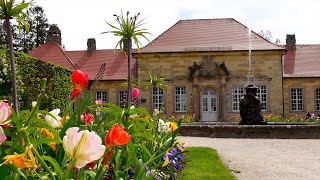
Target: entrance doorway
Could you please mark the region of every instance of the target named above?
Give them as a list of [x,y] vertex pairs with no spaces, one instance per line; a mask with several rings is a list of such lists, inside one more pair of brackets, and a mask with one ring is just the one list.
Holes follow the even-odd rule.
[[207,88],[203,90],[201,97],[201,102],[202,116],[201,120],[204,121],[217,121],[217,97],[214,90],[209,88]]

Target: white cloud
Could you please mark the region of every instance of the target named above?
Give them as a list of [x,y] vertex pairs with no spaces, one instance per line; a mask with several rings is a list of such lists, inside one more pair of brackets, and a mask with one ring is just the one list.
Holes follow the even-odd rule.
[[[274,0],[266,1],[244,0],[240,1],[228,0],[221,1],[217,0],[166,0],[158,1],[136,0],[120,0],[116,1],[94,0],[89,1],[77,0],[39,0],[35,3],[43,7],[50,24],[51,23],[57,24],[62,32],[62,42],[65,46],[67,50],[86,50],[86,42],[88,38],[96,38],[98,49],[113,49],[118,39],[111,34],[100,35],[101,32],[112,30],[104,21],[114,24],[113,14],[119,14],[121,10],[135,13],[140,12],[142,18],[146,18],[147,23],[145,26],[154,36],[147,36],[152,40],[176,23],[179,19],[204,18],[234,18],[246,26],[257,32],[261,30],[270,30],[274,38],[280,38],[283,44],[287,33],[296,34],[297,43],[320,43],[320,24],[319,17],[320,1],[314,0],[286,0],[278,1]],[[145,46],[148,41],[142,41]]]

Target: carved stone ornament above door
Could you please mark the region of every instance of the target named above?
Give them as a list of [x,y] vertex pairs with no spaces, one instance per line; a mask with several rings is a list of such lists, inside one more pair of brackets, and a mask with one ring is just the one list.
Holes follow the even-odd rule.
[[214,58],[214,56],[210,55],[206,55],[208,56],[202,56],[202,60],[199,65],[195,62],[194,63],[192,66],[188,67],[189,71],[189,80],[191,80],[195,77],[206,78],[214,78],[223,74],[220,73],[226,74],[225,75],[229,76],[229,72],[227,68],[226,67],[224,62],[218,65],[215,61]]
[[217,76],[218,75],[218,71],[217,69],[218,65],[217,64],[214,60],[213,56],[212,55],[210,56],[203,56],[203,60],[200,63],[200,65],[199,76],[205,78],[213,78]]

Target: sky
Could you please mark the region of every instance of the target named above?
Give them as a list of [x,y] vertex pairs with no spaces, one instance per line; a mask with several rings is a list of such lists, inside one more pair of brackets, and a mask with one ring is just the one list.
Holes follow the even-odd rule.
[[[124,12],[129,11],[132,16],[140,11],[141,17],[146,23],[143,27],[147,29],[152,35],[147,36],[150,41],[153,40],[180,20],[187,19],[233,18],[255,32],[265,31],[270,30],[273,39],[279,38],[283,45],[287,34],[295,34],[296,38],[297,44],[320,44],[320,0],[220,0],[136,0],[114,0],[112,1],[103,0],[35,0],[35,4],[43,7],[46,16],[50,24],[57,24],[61,31],[62,35],[62,44],[66,50],[86,50],[87,46],[87,38],[96,38],[97,49],[113,49],[120,38],[110,33],[102,34],[100,33],[113,30],[106,22],[116,24],[113,14],[120,15],[121,10]],[[141,39],[143,46],[147,45],[148,41]]]

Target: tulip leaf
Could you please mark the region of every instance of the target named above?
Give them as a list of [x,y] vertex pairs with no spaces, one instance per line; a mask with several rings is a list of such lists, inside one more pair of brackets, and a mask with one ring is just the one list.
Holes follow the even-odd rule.
[[143,163],[141,159],[139,159],[135,165],[134,179],[145,179],[146,175],[144,167],[142,163]]
[[93,171],[87,171],[86,169],[85,173],[87,174],[92,178],[94,178],[96,175],[97,174]]
[[42,159],[49,162],[53,165],[55,172],[56,172],[58,173],[59,177],[63,177],[63,172],[60,166],[55,159],[49,156],[41,156]]
[[43,138],[45,139],[41,139],[34,142],[35,147],[36,146],[44,143],[53,142],[60,142],[60,140],[51,138]]
[[[0,167],[3,168],[3,167],[8,169],[9,170],[10,170],[17,173],[22,177],[25,179],[27,179],[23,172],[19,169],[13,165],[12,164],[9,164],[5,165],[1,165]],[[5,175],[1,173],[1,176]]]
[[151,116],[147,110],[143,108],[133,108],[135,109],[131,109],[129,113],[129,115],[137,114],[141,115],[146,116],[147,119],[151,119]]
[[148,147],[147,149],[144,145],[140,144],[135,144],[136,147],[139,147],[144,150],[144,151],[149,157],[150,159],[152,156],[152,155],[148,149]]
[[119,149],[119,151],[118,149],[115,157],[116,166],[116,170],[118,170],[118,168],[120,165],[120,159],[122,151],[122,150]]

